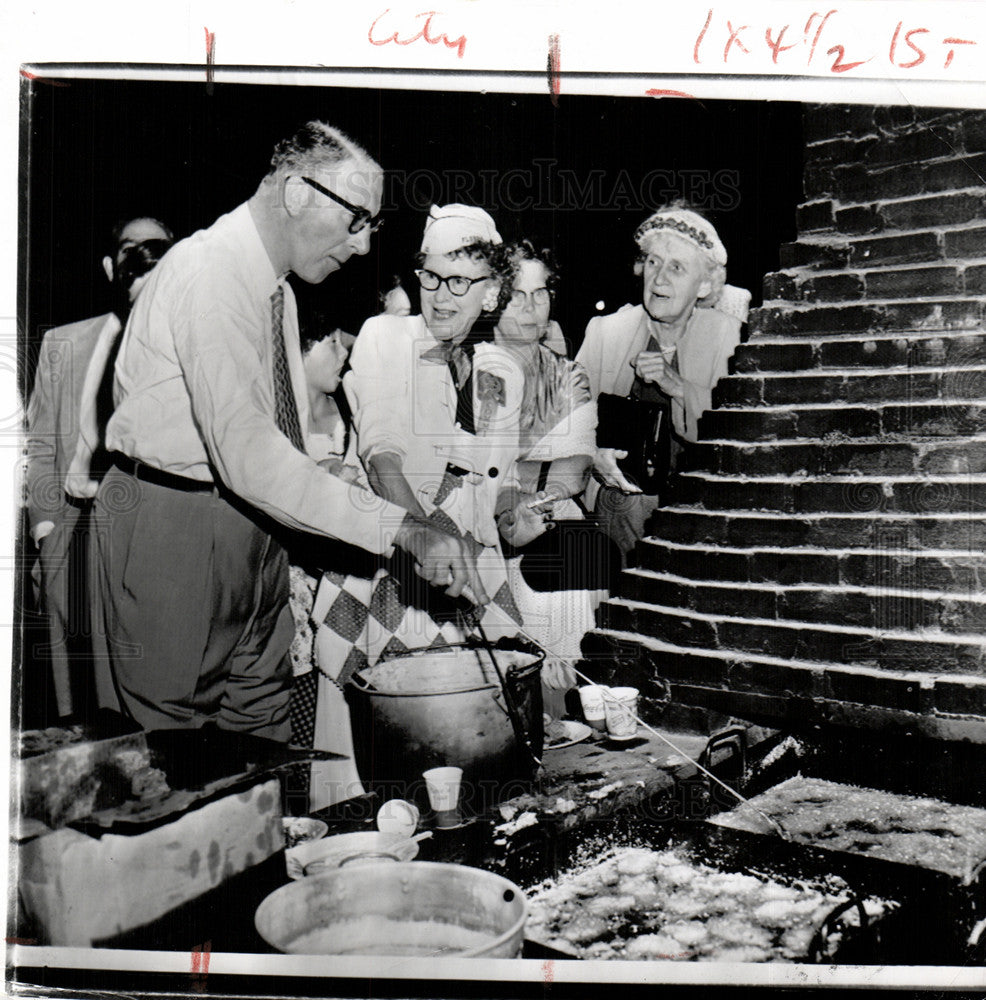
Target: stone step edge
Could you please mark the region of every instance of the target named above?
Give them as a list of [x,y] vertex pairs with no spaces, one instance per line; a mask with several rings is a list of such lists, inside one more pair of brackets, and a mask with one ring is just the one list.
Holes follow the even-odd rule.
[[728,373],[718,385],[728,378],[731,382],[737,380],[794,379],[829,379],[836,378],[857,379],[887,377],[894,378],[904,375],[943,375],[965,373],[986,373],[986,365],[976,364],[963,366],[953,364],[946,366],[919,366],[899,365],[868,368],[814,368],[794,371],[788,370]]
[[891,407],[902,408],[933,408],[937,410],[951,408],[956,409],[979,405],[986,405],[986,395],[962,399],[942,398],[887,400],[871,400],[855,402],[837,401],[807,401],[800,403],[761,403],[756,405],[742,404],[729,404],[716,406],[706,413],[748,413],[801,412],[859,410],[881,411]]
[[[891,198],[880,198],[860,202],[852,201],[846,202],[835,196],[814,198],[808,202],[802,203],[801,207],[831,203],[834,210],[861,207],[877,207],[936,199],[945,196],[956,194],[965,194],[980,195],[984,192],[982,184],[955,189],[949,188],[946,192],[930,193],[924,192]],[[864,135],[857,136],[860,139],[882,139],[886,137],[878,131],[874,130]],[[808,149],[833,141],[829,136],[805,144]],[[940,157],[929,158],[928,162],[954,159],[955,155],[944,155]]]
[[769,619],[719,615],[679,608],[670,607],[621,597],[609,597],[604,604],[622,607],[632,610],[654,611],[670,617],[704,621],[712,625],[723,623],[750,626],[761,626],[778,629],[793,629],[832,633],[855,637],[864,636],[874,639],[902,641],[986,649],[986,634],[947,632],[937,629],[907,630],[881,629],[868,626],[845,626],[827,623],[803,622],[793,619]]
[[[957,265],[964,268],[986,265],[986,257],[967,257],[969,258],[937,259],[922,261],[910,261],[893,264],[880,263],[873,267],[865,267],[858,263],[841,268],[827,267],[812,268],[804,265],[789,267],[782,267],[770,272],[765,276],[781,276],[789,278],[810,280],[816,278],[824,278],[847,275],[860,277],[876,274],[887,274],[936,268],[949,268]],[[897,235],[897,231],[887,231],[880,234],[871,234],[856,239],[866,238],[871,239]],[[825,234],[826,230],[812,231],[812,235]],[[986,228],[986,219],[981,225]],[[789,300],[776,300],[784,303]],[[798,243],[804,242],[799,238]]]
[[[809,513],[768,510],[754,510],[742,509],[737,511],[728,511],[728,515],[733,520],[755,520],[794,521],[810,523],[835,520],[858,520],[886,522],[890,523],[924,521],[932,523],[943,521],[961,522],[972,517],[978,518],[979,510],[928,512],[841,511],[814,511]],[[710,509],[685,505],[667,505],[659,508],[657,514],[668,513],[684,515],[697,515],[721,519],[727,512],[721,509]]]
[[[760,346],[797,345],[820,346],[827,344],[840,344],[857,342],[888,341],[920,341],[968,338],[986,338],[986,331],[980,325],[971,327],[928,330],[912,329],[868,331],[864,330],[848,331],[813,332],[802,335],[786,335],[754,333],[738,346]],[[877,367],[876,371],[887,370]]]
[[957,682],[969,687],[986,689],[986,678],[969,674],[936,675],[925,671],[902,671],[826,661],[808,661],[720,648],[708,649],[697,647],[685,647],[649,636],[622,630],[597,627],[592,630],[591,634],[606,636],[622,642],[631,642],[655,652],[685,656],[700,656],[731,661],[741,660],[745,662],[758,663],[768,666],[793,667],[814,671],[833,671],[878,679],[889,677],[911,683],[917,683],[925,690],[931,689],[937,679],[947,683]]
[[794,438],[774,438],[767,440],[728,438],[699,438],[697,445],[725,446],[742,449],[789,447],[805,447],[828,448],[835,446],[847,446],[858,447],[872,445],[881,446],[910,445],[920,456],[930,449],[939,449],[951,445],[969,445],[986,443],[986,435],[941,435],[937,436],[909,434],[883,435],[878,437],[849,435],[842,432],[837,438],[821,439],[816,437]]
[[869,597],[916,599],[932,602],[949,600],[955,602],[986,606],[986,591],[978,594],[953,591],[934,591],[883,586],[865,586],[838,584],[810,583],[774,584],[750,581],[721,581],[690,578],[640,567],[626,569],[623,575],[643,579],[670,583],[680,587],[695,588],[714,588],[752,591],[779,595],[793,592],[814,593],[851,594]]
[[923,476],[901,474],[867,475],[835,475],[801,476],[769,475],[757,476],[738,474],[717,473],[704,470],[690,470],[676,473],[677,478],[699,479],[711,482],[741,485],[767,484],[774,485],[853,485],[876,484],[902,485],[906,484],[921,485],[947,485],[986,484],[986,473],[953,474],[938,474]]
[[836,250],[850,249],[856,245],[876,241],[927,235],[936,236],[974,231],[986,228],[986,219],[973,219],[962,222],[949,222],[934,226],[926,225],[908,228],[895,228],[872,233],[845,233],[839,230],[811,230],[798,233],[797,239],[786,241],[786,245],[791,246],[795,245]]
[[861,557],[886,558],[890,556],[903,556],[916,559],[962,559],[986,561],[986,554],[979,550],[935,549],[917,549],[859,548],[836,550],[814,546],[759,546],[745,547],[721,545],[710,543],[682,543],[651,535],[642,539],[642,543],[657,548],[661,547],[689,553],[724,554],[740,556],[767,555],[846,557],[855,558]]
[[867,296],[863,298],[853,299],[795,300],[782,299],[766,300],[752,311],[758,313],[766,309],[783,310],[785,315],[808,312],[820,309],[847,307],[872,307],[922,305],[934,305],[963,302],[986,302],[986,297],[982,293],[966,294],[950,294],[950,295],[916,296],[905,298],[878,298]]
[[[896,228],[878,233],[866,234],[852,234],[835,231],[836,239],[831,239],[826,230],[814,230],[799,234],[796,241],[788,241],[807,245],[836,246],[845,246],[857,242],[863,242],[875,239],[930,233],[961,232],[986,228],[986,219],[972,219],[961,222],[950,222],[935,226],[920,226],[908,228]],[[842,205],[842,207],[859,207],[870,204],[869,201]],[[952,194],[951,190],[942,193]],[[823,201],[835,199],[819,199]]]

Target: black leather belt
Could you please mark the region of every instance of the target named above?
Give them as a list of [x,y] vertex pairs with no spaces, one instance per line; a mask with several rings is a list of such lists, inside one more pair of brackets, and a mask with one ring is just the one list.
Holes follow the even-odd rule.
[[181,476],[164,471],[135,460],[122,453],[114,452],[112,456],[113,464],[123,472],[139,480],[174,490],[191,493],[205,493],[212,492],[214,488],[214,483]]

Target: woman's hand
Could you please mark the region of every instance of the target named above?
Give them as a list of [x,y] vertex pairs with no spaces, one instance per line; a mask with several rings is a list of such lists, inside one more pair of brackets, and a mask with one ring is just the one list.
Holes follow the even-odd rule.
[[633,364],[638,374],[646,382],[655,384],[668,395],[677,398],[682,398],[684,391],[681,376],[671,367],[660,352],[654,352],[644,351],[637,355]]
[[347,465],[339,458],[327,458],[318,462],[319,466],[346,482],[353,485],[360,485],[360,475],[359,471],[355,466]]
[[497,525],[501,537],[515,547],[522,547],[555,526],[552,520],[554,503],[557,498],[544,491],[534,494],[518,492],[515,503],[497,515]]
[[597,448],[593,462],[595,470],[606,485],[618,489],[627,494],[642,493],[641,489],[626,479],[616,462],[627,457],[626,451],[609,448]]

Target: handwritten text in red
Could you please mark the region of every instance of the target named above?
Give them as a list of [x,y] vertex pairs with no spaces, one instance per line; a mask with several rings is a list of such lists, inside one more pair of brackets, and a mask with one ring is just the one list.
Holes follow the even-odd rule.
[[395,30],[388,34],[386,29],[379,27],[390,12],[388,7],[372,23],[368,32],[368,41],[373,45],[382,46],[392,42],[398,45],[407,46],[419,40],[431,45],[444,44],[447,48],[457,50],[459,59],[463,57],[467,40],[464,34],[452,40],[447,33],[438,33],[431,23],[433,18],[442,16],[440,11],[423,11],[414,16],[416,32],[402,38],[400,30]]

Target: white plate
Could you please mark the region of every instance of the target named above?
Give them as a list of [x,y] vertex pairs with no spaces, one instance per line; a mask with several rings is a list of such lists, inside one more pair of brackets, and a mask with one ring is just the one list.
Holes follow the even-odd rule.
[[303,844],[286,851],[287,873],[292,879],[302,879],[306,867],[316,861],[323,863],[322,871],[360,862],[365,857],[366,861],[409,861],[416,857],[419,850],[417,842],[401,835],[367,831],[338,835]]
[[564,727],[565,732],[562,740],[544,746],[544,750],[553,750],[571,746],[585,740],[593,731],[591,727],[583,723],[572,720],[558,720],[558,724]]

